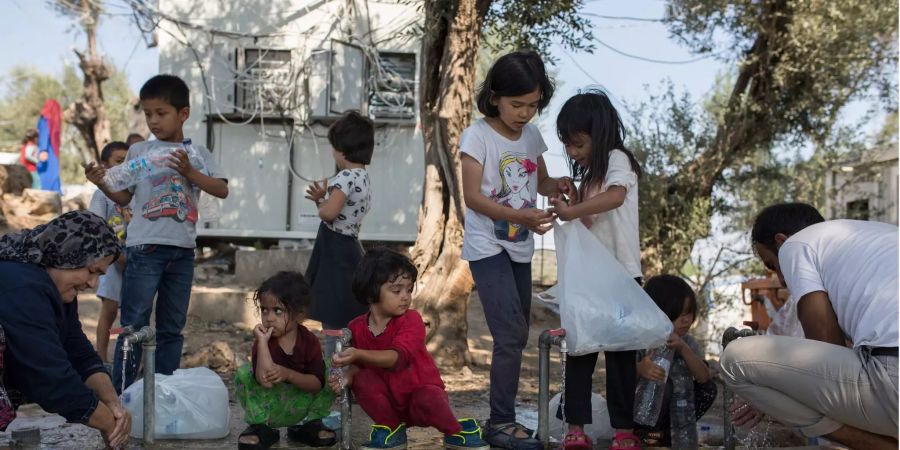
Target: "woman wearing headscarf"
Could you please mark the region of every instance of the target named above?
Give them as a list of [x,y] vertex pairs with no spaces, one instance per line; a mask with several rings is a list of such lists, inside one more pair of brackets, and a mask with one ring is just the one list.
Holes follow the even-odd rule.
[[17,404],[24,400],[36,403],[48,412],[59,414],[70,422],[82,423],[99,430],[108,445],[118,447],[126,444],[131,426],[131,417],[120,404],[109,375],[82,329],[77,310],[77,292],[96,287],[98,278],[118,256],[120,249],[115,234],[102,218],[86,211],[74,211],[65,214],[44,225],[0,237],[0,362],[0,431],[4,430],[14,415]]

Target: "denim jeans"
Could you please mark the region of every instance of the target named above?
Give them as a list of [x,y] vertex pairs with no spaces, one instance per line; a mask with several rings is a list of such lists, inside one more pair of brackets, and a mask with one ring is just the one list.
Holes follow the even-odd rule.
[[[127,260],[123,280],[120,321],[123,326],[130,326],[137,330],[149,324],[155,295],[156,297],[156,322],[155,326],[157,346],[155,361],[157,373],[170,375],[179,367],[183,343],[182,331],[185,326],[194,272],[194,249],[163,245],[145,244],[127,248],[126,253]],[[138,345],[132,347],[125,373],[125,388],[134,382],[141,359],[142,347]],[[122,357],[122,338],[117,340],[112,378],[117,391],[122,389],[123,364]]]
[[511,260],[505,250],[499,254],[469,263],[479,297],[483,307],[487,324],[493,340],[493,350],[490,371],[490,424],[501,424],[515,422],[515,401],[518,389],[522,358],[522,353],[527,343],[529,332],[531,293],[531,263],[518,263]]

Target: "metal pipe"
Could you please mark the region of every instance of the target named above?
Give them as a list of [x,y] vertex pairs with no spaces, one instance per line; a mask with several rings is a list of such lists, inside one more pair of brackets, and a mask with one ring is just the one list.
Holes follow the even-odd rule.
[[[733,401],[733,394],[726,384],[723,384],[723,416],[724,448],[727,450],[735,450],[737,443],[733,424],[731,420],[731,415],[728,410]],[[732,341],[741,338],[757,335],[757,331],[750,329],[745,329],[739,330],[734,327],[730,327],[723,333],[722,342],[723,351]]]
[[549,354],[551,345],[559,345],[563,354],[567,353],[567,349],[565,341],[565,329],[560,328],[558,329],[546,330],[542,332],[539,338],[539,394],[538,417],[538,436],[544,449],[549,448],[550,441],[549,428],[549,386],[550,378],[549,371],[550,361]]
[[143,353],[142,357],[143,371],[143,441],[145,445],[151,445],[155,443],[155,357],[156,346],[155,330],[149,326],[145,326],[136,332],[131,332],[125,335],[123,349],[126,345],[130,347],[140,343],[142,344]]
[[[349,386],[345,385],[340,394],[341,425],[340,448],[347,450],[351,449],[351,411]],[[344,328],[340,330],[324,330],[323,333],[327,336],[336,337],[334,352],[336,354],[342,352],[345,347],[349,347],[352,339],[352,334],[349,329]]]

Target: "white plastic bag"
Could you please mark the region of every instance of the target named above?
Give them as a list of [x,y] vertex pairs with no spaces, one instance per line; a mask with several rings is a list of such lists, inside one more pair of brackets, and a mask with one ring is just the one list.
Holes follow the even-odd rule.
[[559,283],[556,292],[560,300],[561,325],[566,331],[566,341],[571,355],[580,355],[602,351],[636,350],[662,346],[672,332],[672,323],[620,263],[616,260],[599,240],[579,221],[575,220],[564,224],[554,223],[554,237],[556,241]]
[[[156,374],[155,433],[157,439],[218,439],[229,435],[230,413],[227,388],[216,373],[205,367],[176,370],[172,376]],[[123,405],[132,416],[131,436],[139,439],[143,438],[143,380],[139,380],[126,389],[123,395]]]
[[[594,441],[601,439],[611,439],[615,431],[610,424],[610,419],[606,401],[600,394],[591,393],[591,411],[592,423],[584,425],[584,432]],[[563,423],[556,415],[562,394],[557,394],[549,401],[550,431],[550,436],[562,442],[565,434],[568,430],[568,425]]]

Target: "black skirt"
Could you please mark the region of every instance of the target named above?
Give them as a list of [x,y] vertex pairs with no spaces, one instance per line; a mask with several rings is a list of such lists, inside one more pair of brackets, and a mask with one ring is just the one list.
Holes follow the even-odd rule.
[[369,307],[354,298],[351,285],[355,270],[364,255],[364,251],[357,238],[341,234],[330,229],[322,221],[320,225],[305,276],[312,289],[312,305],[310,309],[310,318],[322,322],[324,328],[344,328],[354,318],[367,312]]

